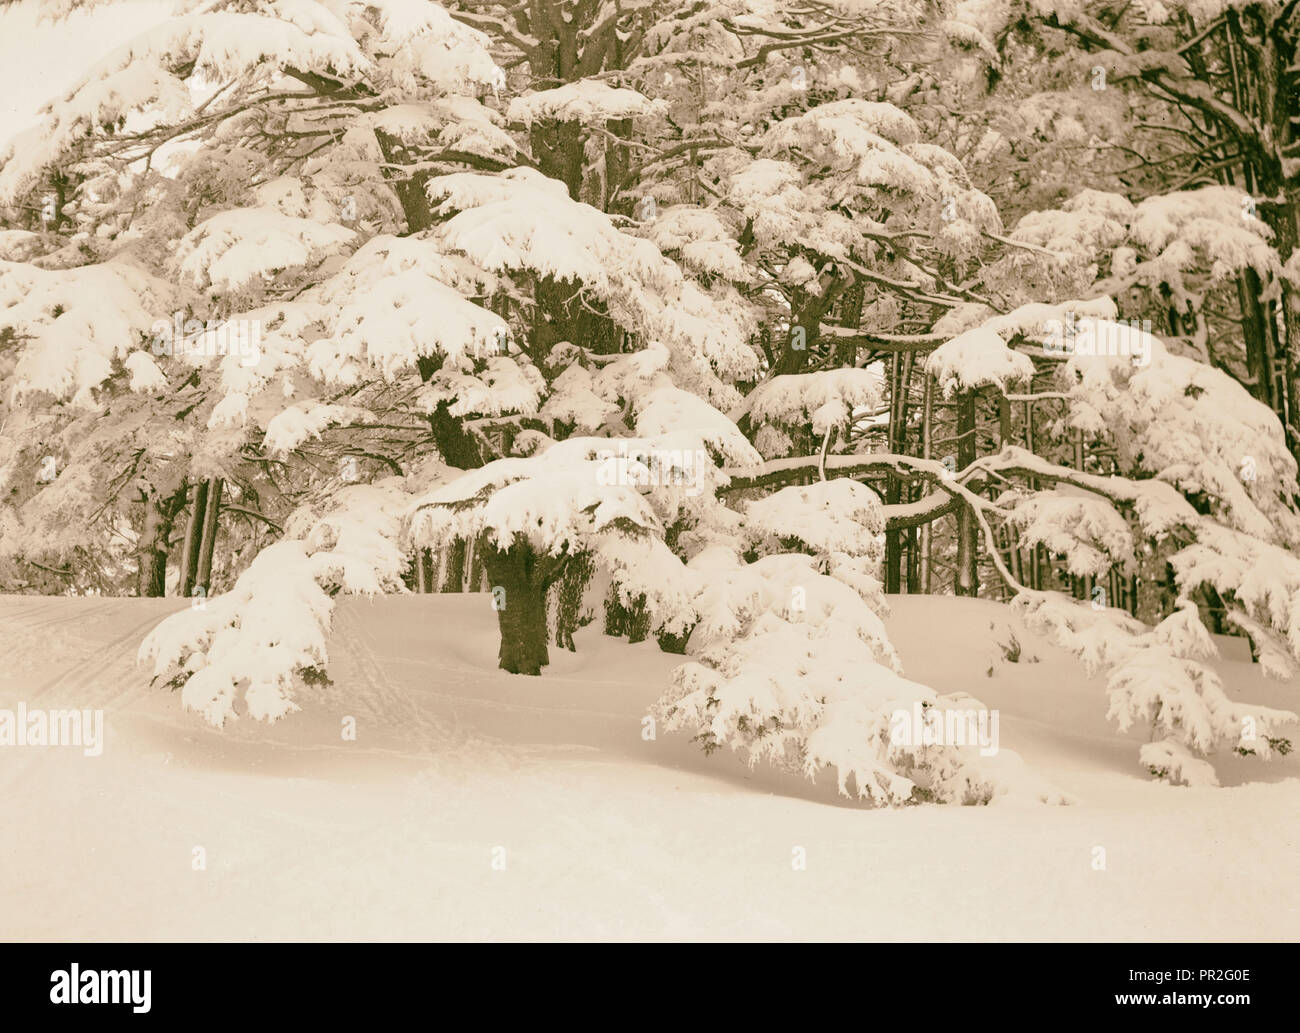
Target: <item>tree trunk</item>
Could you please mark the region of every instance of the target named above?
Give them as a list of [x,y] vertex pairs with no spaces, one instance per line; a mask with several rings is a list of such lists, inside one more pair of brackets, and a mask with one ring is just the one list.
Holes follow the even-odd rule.
[[219,510],[223,487],[222,478],[213,478],[209,482],[205,506],[195,583],[195,589],[202,589],[205,595],[210,594],[213,562],[218,525]]
[[[957,566],[954,590],[958,596],[977,597],[979,588],[978,567],[978,525],[969,505],[963,505],[958,514],[958,533]],[[976,396],[974,391],[963,391],[958,396],[956,410],[956,429],[958,441],[957,468],[963,469],[976,460]]]
[[411,579],[414,591],[418,594],[429,594],[435,591],[437,573],[432,550],[428,548],[417,548],[412,559]]
[[171,532],[177,515],[183,507],[187,489],[183,481],[181,487],[169,497],[160,499],[153,489],[144,501],[144,513],[139,543],[137,593],[141,597],[163,597],[166,593],[166,572]]
[[504,551],[484,542],[481,549],[498,618],[500,634],[499,667],[506,672],[537,676],[549,663],[547,613],[547,593],[550,585],[563,568],[563,561],[538,556],[527,542],[517,541]]
[[179,594],[183,597],[190,597],[195,585],[200,551],[201,535],[208,491],[208,482],[204,480],[195,485],[193,496],[190,506],[180,564]]
[[143,521],[138,558],[137,594],[141,597],[161,597],[165,595],[165,582],[167,551],[166,544],[170,523],[165,518],[162,505],[153,497],[145,500]]
[[[933,458],[934,378],[929,372],[924,372],[924,383],[922,429],[922,457],[928,460]],[[920,590],[924,595],[931,592],[933,521],[926,521],[921,530],[919,572]]]
[[449,543],[446,547],[446,560],[443,566],[444,572],[441,591],[445,593],[460,593],[464,591],[466,548],[466,542],[462,539],[458,539]]

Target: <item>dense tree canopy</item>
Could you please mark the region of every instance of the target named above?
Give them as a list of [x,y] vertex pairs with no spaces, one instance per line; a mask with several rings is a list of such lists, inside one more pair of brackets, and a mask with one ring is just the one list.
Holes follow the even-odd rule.
[[0,153],[0,589],[196,596],[145,641],[141,654],[209,720],[283,717],[325,671],[332,598],[339,593],[486,590],[499,617],[505,670],[536,675],[582,624],[688,655],[658,706],[669,725],[810,774],[832,765],[843,791],[875,802],[980,801],[1011,788],[1058,799],[1028,773],[939,746],[890,740],[890,712],[971,704],[906,679],[883,624],[889,593],[946,592],[1006,600],[1105,676],[1112,719],[1153,730],[1141,763],[1171,781],[1214,781],[1207,754],[1285,752],[1294,714],[1231,700],[1209,665],[1216,633],[1242,635],[1268,672],[1289,678],[1300,655],[1300,151],[1295,1],[1107,4],[1050,0],[581,1],[180,0],[173,16],[99,62]]

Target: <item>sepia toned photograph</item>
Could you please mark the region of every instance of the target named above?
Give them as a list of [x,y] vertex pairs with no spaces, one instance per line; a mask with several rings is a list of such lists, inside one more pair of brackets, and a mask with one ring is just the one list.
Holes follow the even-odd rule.
[[[0,937],[15,945],[522,943],[1295,944],[1300,922],[1300,0],[13,0],[0,4]],[[1119,1012],[1167,1005],[1232,1014],[1261,994],[1226,948],[1210,966],[1156,951],[1089,985]],[[102,1005],[163,1018],[164,970],[64,950],[23,987],[47,1007]]]

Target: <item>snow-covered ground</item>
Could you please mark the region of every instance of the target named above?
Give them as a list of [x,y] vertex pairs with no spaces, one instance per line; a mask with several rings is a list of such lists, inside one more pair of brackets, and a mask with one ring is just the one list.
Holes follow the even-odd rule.
[[[680,658],[584,632],[576,655],[554,650],[546,676],[536,680],[495,671],[496,619],[487,596],[414,596],[339,603],[331,643],[331,684],[274,727],[241,720],[220,733],[181,709],[178,694],[150,687],[134,659],[141,638],[177,600],[0,597],[0,707],[99,707],[105,711],[107,746],[95,759],[74,748],[0,748],[0,936],[9,939],[655,938],[1078,939],[1294,940],[1300,937],[1295,868],[1300,765],[1295,754],[1266,763],[1216,759],[1224,789],[1176,788],[1151,782],[1137,764],[1138,735],[1123,738],[1106,725],[1104,687],[996,604],[947,597],[897,598],[888,627],[910,677],[943,691],[966,690],[1001,711],[1001,742],[1077,801],[1071,806],[920,807],[871,811],[837,798],[828,774],[815,785],[717,753],[707,758],[681,735],[643,739],[643,718]],[[1233,695],[1293,708],[1296,686],[1268,682],[1239,658],[1218,664]],[[1012,629],[1024,648],[1020,663],[1007,663],[999,647]],[[342,738],[346,717],[356,721],[355,742]]]

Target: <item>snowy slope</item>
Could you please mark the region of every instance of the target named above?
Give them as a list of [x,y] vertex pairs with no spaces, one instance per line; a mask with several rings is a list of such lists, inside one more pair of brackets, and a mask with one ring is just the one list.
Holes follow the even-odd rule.
[[[831,776],[814,785],[717,754],[707,758],[681,736],[642,739],[642,719],[680,658],[583,633],[577,655],[554,650],[546,676],[536,680],[495,671],[495,617],[488,596],[417,596],[340,602],[330,645],[332,685],[274,727],[241,720],[216,733],[165,690],[151,689],[133,661],[140,638],[177,600],[0,598],[0,705],[103,707],[108,743],[98,759],[72,749],[0,748],[0,936],[19,939],[627,938],[1296,939],[1300,926],[1294,882],[1300,766],[1295,755],[1267,763],[1217,761],[1225,789],[1180,789],[1146,781],[1132,745],[1105,725],[1103,686],[993,603],[944,597],[896,598],[888,628],[909,676],[947,692],[962,688],[1002,711],[1001,742],[1078,801],[1072,806],[925,807],[870,812],[836,797]],[[1239,659],[1218,665],[1233,694],[1293,707],[1296,686],[1267,682]],[[1024,647],[1020,663],[1001,658],[1010,628]],[[356,742],[340,735],[347,716],[357,719]],[[192,868],[195,846],[206,851],[206,870]],[[1094,870],[1095,847],[1106,850],[1106,871]],[[802,847],[807,869],[792,865]]]

